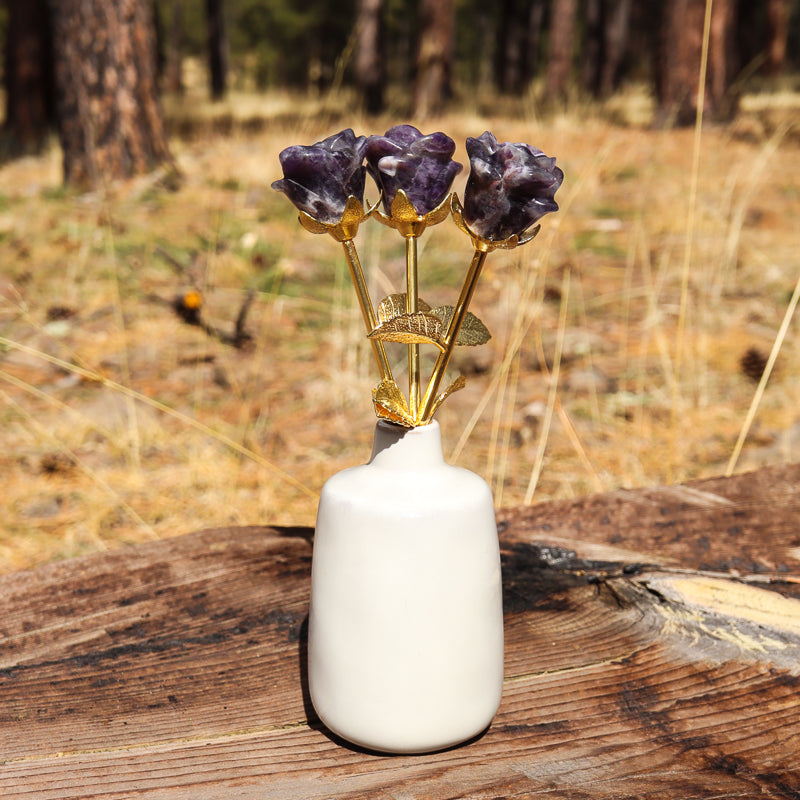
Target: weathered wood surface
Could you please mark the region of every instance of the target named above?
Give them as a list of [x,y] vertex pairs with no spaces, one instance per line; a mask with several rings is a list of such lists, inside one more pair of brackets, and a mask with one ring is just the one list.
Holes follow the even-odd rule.
[[389,757],[355,750],[331,739],[315,719],[304,690],[304,624],[308,599],[312,531],[264,528],[215,530],[55,564],[0,578],[0,797],[63,800],[78,798],[177,800],[356,798],[659,798],[800,798],[800,466],[790,466],[663,489],[624,491],[498,513],[504,562],[507,650],[504,701],[491,729],[469,745],[434,755]]

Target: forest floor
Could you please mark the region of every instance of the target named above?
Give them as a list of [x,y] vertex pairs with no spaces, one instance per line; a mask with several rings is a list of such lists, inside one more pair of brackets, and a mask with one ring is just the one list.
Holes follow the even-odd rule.
[[[300,229],[293,206],[269,184],[280,176],[278,151],[292,143],[310,143],[350,125],[359,133],[381,132],[404,119],[345,117],[342,110],[297,114],[284,98],[253,98],[242,115],[219,108],[202,119],[185,104],[170,108],[176,168],[81,195],[62,188],[59,148],[0,166],[0,462],[4,479],[0,507],[0,572],[122,544],[232,524],[312,525],[321,484],[334,472],[368,458],[374,421],[370,391],[378,378],[339,244]],[[501,140],[530,142],[557,158],[567,177],[557,197],[562,210],[545,218],[538,239],[522,248],[490,254],[472,306],[494,334],[488,345],[459,352],[457,367],[467,376],[467,387],[450,398],[438,413],[448,459],[485,476],[500,507],[719,474],[800,459],[800,322],[795,315],[783,339],[777,338],[800,275],[800,102],[765,103],[755,97],[734,124],[703,128],[694,180],[695,133],[610,121],[608,115],[575,112],[544,118],[465,112],[427,121],[420,128],[447,131],[458,143],[456,158],[467,166],[464,139],[490,129]],[[432,304],[453,302],[472,253],[467,239],[449,220],[426,232],[420,245],[420,295]],[[371,220],[356,240],[375,300],[403,288],[404,244],[396,233]],[[781,346],[740,455],[734,455],[763,368],[776,340]],[[203,297],[198,326],[176,314],[174,300],[191,288]],[[248,296],[247,317],[235,340],[236,321]],[[462,194],[467,168],[453,187]]]

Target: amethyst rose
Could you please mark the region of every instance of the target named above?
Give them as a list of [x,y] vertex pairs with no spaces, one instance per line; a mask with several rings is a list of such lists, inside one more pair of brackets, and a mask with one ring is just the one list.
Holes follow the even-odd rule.
[[563,181],[563,172],[555,164],[555,158],[548,157],[541,151],[527,144],[500,142],[488,131],[477,138],[468,137],[466,145],[470,159],[471,169],[464,195],[464,220],[473,232],[490,241],[502,241],[514,235],[521,235],[545,214],[559,210],[553,196]]
[[372,135],[367,141],[366,155],[368,169],[382,191],[385,212],[390,215],[392,202],[398,190],[403,190],[418,214],[422,216],[436,208],[447,196],[455,177],[463,167],[451,159],[456,147],[453,140],[442,132],[424,135],[412,125],[398,125],[388,130],[384,136]]
[[343,213],[349,196],[353,196],[363,203],[366,168],[363,164],[367,140],[365,136],[356,137],[352,129],[348,128],[310,146],[293,145],[282,151],[279,157],[284,174],[284,178],[271,184],[273,189],[285,193],[295,206],[315,220],[330,225],[338,223]]

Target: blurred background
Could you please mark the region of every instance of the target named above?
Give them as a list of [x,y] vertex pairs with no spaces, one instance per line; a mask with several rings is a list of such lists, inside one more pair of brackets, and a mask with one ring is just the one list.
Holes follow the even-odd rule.
[[[488,324],[494,338],[481,349],[462,348],[454,366],[468,381],[439,411],[447,457],[487,478],[499,507],[731,473],[800,457],[800,342],[795,312],[800,286],[797,226],[800,198],[800,1],[668,0],[507,0],[498,3],[446,0],[307,0],[6,0],[0,13],[4,116],[0,148],[0,571],[208,527],[254,524],[312,525],[320,486],[333,472],[368,458],[374,421],[370,389],[378,381],[343,255],[335,241],[302,231],[292,206],[269,185],[281,176],[277,153],[291,144],[310,144],[349,126],[365,136],[404,122],[451,135],[464,168],[453,189],[461,194],[468,171],[464,140],[490,129],[500,141],[527,142],[556,157],[567,176],[538,239],[523,248],[491,254],[471,308]],[[420,293],[430,304],[453,303],[472,254],[468,239],[448,220],[425,233],[420,250]],[[374,300],[403,289],[404,247],[398,234],[369,222],[356,239]]]

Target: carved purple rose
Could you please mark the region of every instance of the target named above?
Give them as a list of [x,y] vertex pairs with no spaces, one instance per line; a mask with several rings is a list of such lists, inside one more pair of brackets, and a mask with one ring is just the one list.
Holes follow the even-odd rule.
[[352,129],[348,128],[310,146],[294,145],[283,150],[279,156],[284,175],[283,179],[272,183],[272,188],[285,193],[295,206],[317,221],[327,224],[336,224],[340,220],[349,196],[353,196],[363,203],[366,168],[364,161],[367,140],[365,136],[356,137]]
[[519,143],[499,142],[488,130],[477,138],[468,138],[466,144],[471,166],[464,197],[464,219],[470,229],[485,239],[493,241],[505,240],[514,235],[521,235],[545,214],[559,210],[554,197],[564,178],[562,170],[555,165],[556,160],[530,145]]
[[368,169],[383,192],[383,202],[386,213],[390,214],[392,202],[398,190],[403,189],[420,217],[436,208],[447,196],[455,176],[461,171],[462,165],[451,160],[456,147],[453,140],[442,132],[424,135],[416,128],[407,124],[393,127],[383,136],[373,135],[368,138],[366,153]]

